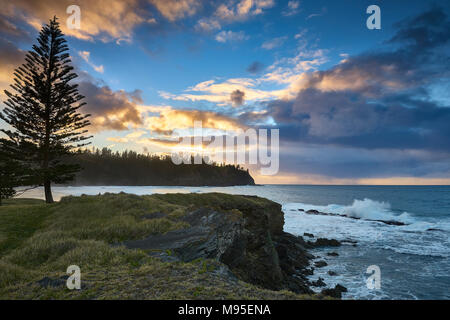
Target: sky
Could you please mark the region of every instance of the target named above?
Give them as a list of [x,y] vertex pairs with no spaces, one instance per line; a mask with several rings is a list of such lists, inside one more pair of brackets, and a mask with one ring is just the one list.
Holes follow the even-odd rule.
[[[0,110],[5,99],[3,91],[12,83],[14,69],[22,63],[26,51],[31,48],[43,23],[56,15],[66,36],[80,91],[88,104],[81,111],[91,115],[92,146],[107,147],[115,151],[134,150],[141,153],[169,154],[175,147],[170,135],[177,130],[190,134],[193,122],[201,120],[204,127],[214,133],[240,129],[280,129],[279,173],[270,177],[262,175],[258,166],[248,166],[257,183],[326,184],[450,184],[450,3],[446,1],[396,0],[383,1],[369,0],[312,1],[248,0],[212,1],[198,0],[59,0],[0,0]],[[371,5],[379,5],[381,13],[381,29],[367,29],[366,21],[370,15],[365,10]],[[66,11],[69,5],[78,5],[81,11],[80,29],[68,29],[66,22],[70,15]]]

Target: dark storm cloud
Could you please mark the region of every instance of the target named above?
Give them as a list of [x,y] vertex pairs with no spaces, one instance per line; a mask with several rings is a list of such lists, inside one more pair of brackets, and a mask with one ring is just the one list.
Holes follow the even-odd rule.
[[440,107],[433,103],[402,96],[390,97],[378,102],[370,101],[358,94],[350,94],[346,92],[322,92],[316,89],[309,89],[301,91],[294,101],[278,101],[268,104],[270,114],[282,128],[282,135],[283,139],[323,144],[333,144],[371,149],[380,148],[411,148],[445,150],[450,151],[450,108]]
[[397,177],[405,176],[412,177],[432,177],[439,178],[450,177],[450,163],[448,160],[448,154],[435,152],[399,150],[385,149],[371,150],[341,147],[343,146],[303,145],[286,143],[283,147],[285,151],[280,154],[280,167],[284,170],[298,172],[304,174],[311,174],[342,179],[349,178],[360,179],[358,178]]
[[397,45],[389,51],[367,53],[349,58],[348,61],[328,70],[312,74],[306,87],[300,91],[295,99],[271,101],[267,105],[268,113],[282,129],[284,139],[314,143],[339,145],[373,149],[378,148],[412,148],[450,151],[450,106],[446,108],[431,99],[426,88],[434,81],[443,77],[450,77],[444,73],[450,69],[449,51],[442,50],[449,48],[450,38],[450,26],[449,19],[441,9],[435,8],[419,16],[405,21],[399,24],[399,29],[389,42]]
[[257,61],[256,61],[252,63],[247,67],[246,71],[252,74],[257,74],[261,72],[264,68],[264,66],[261,62]]
[[230,99],[233,105],[236,106],[240,106],[244,103],[245,99],[245,92],[244,92],[240,90],[234,90],[230,95]]
[[396,24],[398,30],[394,37],[389,41],[390,43],[403,42],[407,43],[410,46],[419,50],[425,50],[433,48],[442,44],[448,43],[450,35],[450,22],[446,14],[442,8],[434,7],[434,8],[422,14],[412,18],[406,19]]

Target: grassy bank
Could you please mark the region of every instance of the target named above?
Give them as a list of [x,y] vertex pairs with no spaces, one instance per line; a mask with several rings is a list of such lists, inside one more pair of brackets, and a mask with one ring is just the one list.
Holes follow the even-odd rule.
[[[157,258],[150,257],[145,251],[128,249],[119,244],[124,240],[141,239],[151,234],[158,234],[186,227],[186,223],[179,220],[188,210],[202,206],[218,207],[233,214],[240,214],[231,208],[235,202],[264,202],[264,199],[220,194],[195,195],[189,194],[138,196],[126,194],[108,194],[99,196],[65,197],[58,203],[48,205],[38,200],[20,199],[8,200],[0,209],[0,299],[80,299],[223,299],[301,299],[310,297],[297,295],[291,292],[265,290],[241,281],[229,281],[219,275],[220,263],[212,260],[198,260],[191,262],[164,262]],[[47,286],[42,284],[45,278],[62,279],[69,265],[80,265],[82,276],[82,290],[68,290],[65,285]],[[147,219],[153,213],[163,213],[162,217]]]

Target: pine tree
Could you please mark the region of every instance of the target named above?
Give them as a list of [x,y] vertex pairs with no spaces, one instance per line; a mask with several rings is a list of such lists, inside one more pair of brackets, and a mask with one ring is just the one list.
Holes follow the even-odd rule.
[[43,26],[37,39],[38,43],[26,54],[25,63],[16,69],[14,82],[11,86],[14,93],[4,90],[8,98],[5,102],[6,108],[0,113],[0,117],[12,127],[14,131],[2,129],[11,141],[17,142],[20,146],[21,157],[28,161],[28,165],[33,171],[37,183],[44,186],[46,203],[52,203],[51,182],[62,183],[72,180],[76,172],[80,169],[78,165],[71,165],[63,164],[61,160],[71,155],[71,150],[87,145],[85,140],[90,138],[84,128],[89,125],[88,115],[79,114],[79,110],[85,103],[81,101],[84,97],[78,93],[78,85],[70,82],[78,76],[73,71],[67,45],[55,16],[48,24]]

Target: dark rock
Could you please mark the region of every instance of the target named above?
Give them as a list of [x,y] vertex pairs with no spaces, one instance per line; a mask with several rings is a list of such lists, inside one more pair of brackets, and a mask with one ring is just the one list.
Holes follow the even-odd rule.
[[298,209],[298,211],[304,212],[304,209]]
[[220,266],[216,267],[212,273],[213,273],[219,277],[227,280],[232,282],[236,282],[239,280],[231,271],[226,265],[222,264]]
[[406,225],[405,223],[397,221],[391,220],[369,220],[367,221],[372,221],[379,222],[390,225],[398,226],[402,226]]
[[340,246],[341,244],[339,241],[334,239],[319,238],[314,242],[312,242],[308,241],[307,243],[308,247],[313,247],[311,248],[317,247],[336,246]]
[[331,271],[326,272],[329,273],[327,274],[331,276],[335,276],[338,274],[336,272],[329,270]]
[[343,292],[347,292],[347,288],[339,284],[338,284],[332,289],[330,288],[322,290],[321,293],[326,296],[329,296],[334,298],[338,298],[338,299],[342,298],[342,294]]
[[69,277],[70,276],[63,276],[59,278],[55,278],[45,277],[37,282],[40,286],[45,288],[52,287],[61,287],[66,285],[66,282]]
[[314,238],[314,235],[310,233],[304,233],[305,238],[306,237],[309,237]]
[[312,269],[304,269],[303,272],[304,275],[313,275],[314,273],[314,268],[310,268]]
[[316,268],[320,268],[324,267],[328,265],[325,261],[321,260],[322,261],[318,261],[314,263],[314,265]]
[[319,277],[319,279],[315,281],[311,282],[311,286],[316,287],[322,287],[326,286],[326,283],[322,280],[324,279]]
[[[312,209],[305,212],[308,214],[319,215],[336,216],[353,219],[358,220],[362,219],[361,218],[352,216],[350,216],[343,214],[329,213],[321,212],[317,210]],[[405,223],[393,220],[377,220],[367,219],[367,221],[371,221],[378,222],[390,225],[399,226],[407,225]]]
[[339,254],[335,252],[328,252],[327,255],[330,256],[339,256]]
[[346,292],[348,291],[347,288],[339,284],[338,283],[335,287],[335,289],[345,293]]

